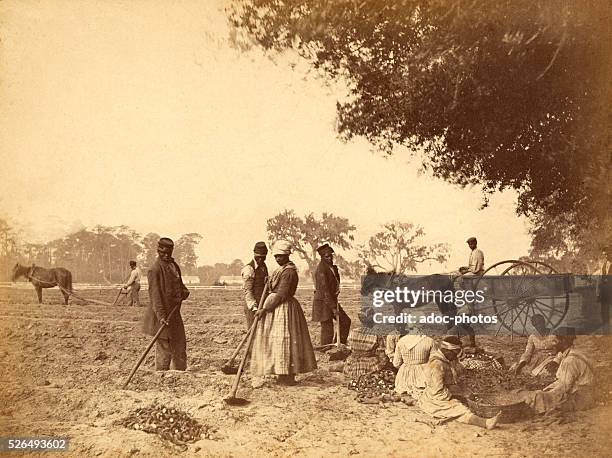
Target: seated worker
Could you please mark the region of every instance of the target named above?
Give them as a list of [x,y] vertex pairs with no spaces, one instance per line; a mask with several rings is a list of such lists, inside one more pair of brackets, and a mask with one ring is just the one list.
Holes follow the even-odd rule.
[[544,413],[557,409],[563,411],[573,411],[590,409],[594,405],[592,391],[594,380],[594,374],[591,362],[585,355],[573,348],[575,335],[562,335],[557,337],[557,350],[562,354],[556,374],[556,380],[542,390],[522,392],[523,400],[538,413]]
[[515,374],[519,374],[524,367],[533,376],[549,373],[547,367],[550,362],[554,361],[557,351],[557,336],[549,334],[550,330],[545,325],[545,318],[539,314],[531,316],[531,322],[537,333],[529,336],[525,350],[518,362],[512,365],[509,370]]
[[389,362],[385,354],[385,337],[375,334],[372,329],[374,322],[373,317],[374,313],[374,309],[369,309],[364,313],[359,312],[358,316],[362,324],[361,327],[352,329],[349,333],[347,340],[348,345],[352,351],[344,363],[343,373],[356,381],[362,375],[367,374],[381,370],[387,366]]
[[477,248],[477,240],[475,237],[471,237],[466,241],[471,251],[468,262],[468,266],[464,266],[459,268],[459,273],[463,275],[482,275],[484,272],[484,256],[483,251]]
[[443,419],[455,419],[460,422],[488,429],[494,429],[501,413],[492,418],[486,419],[473,414],[467,406],[454,397],[451,389],[455,390],[456,384],[456,378],[451,365],[452,361],[456,360],[462,349],[460,339],[456,336],[448,336],[443,339],[439,349],[432,351],[426,370],[426,386],[416,404],[422,411],[436,418]]
[[398,370],[395,381],[395,392],[401,395],[406,393],[414,399],[418,399],[426,385],[427,380],[426,369],[430,356],[431,352],[438,347],[432,338],[425,335],[405,335],[399,339],[396,346],[393,360],[393,364]]

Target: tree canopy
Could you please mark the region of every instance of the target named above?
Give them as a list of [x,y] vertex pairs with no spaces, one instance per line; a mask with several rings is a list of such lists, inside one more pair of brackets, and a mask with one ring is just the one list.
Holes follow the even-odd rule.
[[426,232],[420,227],[408,222],[392,221],[383,225],[382,230],[371,236],[366,247],[361,250],[360,257],[366,265],[376,268],[381,268],[386,272],[391,272],[404,275],[417,271],[417,265],[429,261],[444,263],[448,258],[448,246],[444,244],[423,245],[420,241]]
[[[296,51],[327,79],[346,81],[349,94],[337,103],[338,132],[342,138],[363,137],[389,155],[400,145],[419,152],[422,168],[438,177],[461,186],[481,185],[486,206],[488,194],[510,188],[518,193],[517,212],[532,218],[534,233],[546,227],[550,221],[561,216],[568,225],[563,235],[579,243],[596,239],[610,227],[612,153],[609,145],[610,77],[609,2],[601,0],[566,1],[558,0],[333,0],[236,0],[227,8],[234,39],[243,49],[254,44],[270,52]],[[561,232],[554,237],[538,237],[539,251],[561,246]]]
[[313,214],[307,214],[302,218],[296,215],[293,210],[286,210],[267,220],[267,231],[271,241],[282,240],[289,241],[293,246],[293,250],[307,263],[311,275],[313,275],[318,262],[316,249],[324,242],[328,242],[336,248],[347,249],[351,248],[354,237],[355,226],[350,224],[348,219],[324,212],[319,219]]

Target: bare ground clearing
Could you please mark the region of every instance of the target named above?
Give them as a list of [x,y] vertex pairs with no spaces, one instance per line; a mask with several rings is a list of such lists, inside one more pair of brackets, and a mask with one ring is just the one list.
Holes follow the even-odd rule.
[[[577,344],[594,359],[602,386],[601,401],[595,409],[573,415],[570,423],[547,425],[536,421],[503,426],[499,430],[487,431],[455,423],[431,427],[416,408],[397,403],[374,406],[357,403],[342,374],[330,372],[323,355],[316,372],[299,377],[300,385],[296,387],[267,386],[253,391],[248,373],[238,394],[253,401],[245,408],[228,407],[223,402],[233,379],[217,370],[245,334],[240,291],[197,290],[182,308],[188,339],[188,372],[153,372],[151,356],[136,375],[129,390],[122,390],[121,385],[149,338],[139,331],[142,309],[79,304],[77,300],[67,306],[61,305],[61,296],[58,290],[45,290],[45,304],[37,305],[34,290],[2,289],[0,293],[0,368],[1,372],[0,425],[2,436],[62,436],[71,438],[70,456],[167,456],[174,453],[184,456],[386,456],[608,456],[612,440],[612,406],[608,402],[612,388],[612,339],[607,337],[579,337]],[[185,410],[201,423],[216,429],[216,440],[200,440],[183,452],[153,435],[112,425],[130,411],[154,401]],[[481,337],[480,342],[486,349],[503,354],[507,362],[515,360],[524,348],[525,338]],[[355,323],[359,305],[357,291],[346,290],[342,292],[343,305]],[[90,290],[80,293],[86,297],[113,302],[115,292]],[[300,290],[298,296],[309,319],[312,291]],[[316,345],[318,326],[311,324],[311,334]],[[144,290],[140,296],[145,303],[149,300]]]

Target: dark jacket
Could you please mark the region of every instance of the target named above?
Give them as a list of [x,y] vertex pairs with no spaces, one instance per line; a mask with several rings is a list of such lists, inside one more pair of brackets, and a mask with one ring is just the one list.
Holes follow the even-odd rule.
[[315,288],[312,312],[312,321],[321,322],[330,320],[334,315],[332,310],[336,310],[339,292],[340,276],[336,265],[331,266],[324,261],[320,261],[315,272]]
[[268,276],[268,270],[265,263],[258,267],[253,259],[248,265],[252,268],[255,274],[253,281],[252,288],[252,292],[254,297],[258,304],[265,288],[265,284]]
[[[173,259],[169,262],[162,261],[158,258],[148,272],[149,305],[146,307],[143,320],[143,328],[144,332],[150,335],[155,335],[159,329],[161,319],[166,318],[173,308],[178,305],[179,309],[169,318],[170,328],[171,330],[173,322],[182,322],[182,318],[180,314],[180,305],[189,295],[189,291],[185,286],[182,281],[180,268]],[[170,333],[167,327],[159,337],[168,338]]]

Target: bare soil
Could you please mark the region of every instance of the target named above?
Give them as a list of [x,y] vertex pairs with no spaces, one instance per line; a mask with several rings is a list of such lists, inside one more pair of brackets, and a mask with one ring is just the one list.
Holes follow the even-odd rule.
[[[252,402],[244,407],[229,407],[223,402],[234,378],[218,370],[246,332],[240,291],[196,290],[182,308],[188,340],[188,371],[154,372],[151,354],[137,373],[127,391],[120,388],[149,339],[139,330],[143,309],[82,304],[77,299],[64,307],[59,290],[44,290],[45,304],[37,305],[34,290],[0,289],[0,436],[60,436],[70,438],[70,456],[218,456],[422,456],[609,456],[612,434],[612,407],[609,403],[612,387],[612,339],[608,337],[579,337],[576,344],[594,360],[601,386],[597,408],[556,421],[535,420],[503,426],[490,432],[454,422],[436,425],[416,408],[398,402],[375,405],[359,404],[341,372],[332,372],[324,355],[319,354],[319,370],[299,377],[299,385],[291,387],[272,384],[252,390],[248,372],[238,393]],[[123,427],[116,424],[134,410],[155,402],[182,410],[215,433],[190,445],[184,451],[155,435]],[[522,337],[481,337],[478,342],[489,352],[502,355],[507,363],[517,360],[527,340]],[[342,303],[355,324],[359,303],[357,291],[343,290]],[[78,292],[83,296],[112,303],[117,292],[92,290]],[[299,290],[297,298],[310,318],[312,291]],[[311,324],[313,343],[318,344],[318,324]],[[141,292],[142,303],[148,303],[146,291]]]

